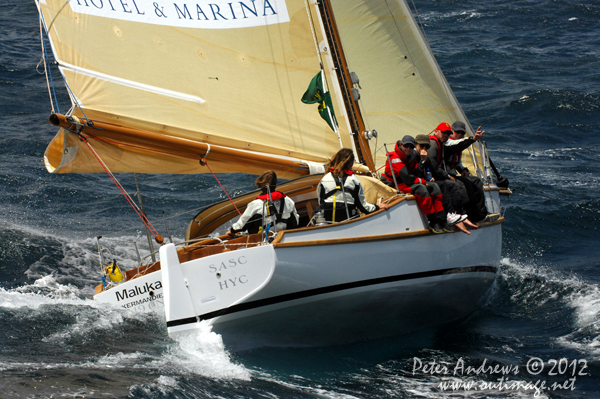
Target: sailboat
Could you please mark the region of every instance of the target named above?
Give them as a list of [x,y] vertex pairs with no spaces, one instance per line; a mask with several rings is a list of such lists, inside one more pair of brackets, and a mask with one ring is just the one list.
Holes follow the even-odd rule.
[[[259,173],[272,169],[286,182],[277,188],[295,201],[300,218],[300,228],[230,236],[226,234],[231,223],[259,193],[248,193],[204,209],[190,222],[183,245],[161,244],[158,260],[122,273],[124,278],[98,286],[94,299],[132,308],[164,308],[169,336],[193,333],[197,329],[212,328],[233,351],[264,346],[319,346],[390,337],[464,318],[474,312],[493,281],[499,264],[502,236],[501,195],[508,193],[495,183],[486,149],[480,142],[470,148],[466,163],[484,182],[487,210],[496,215],[468,234],[459,233],[432,234],[412,195],[403,195],[379,182],[377,174],[387,161],[385,146],[406,135],[428,134],[441,122],[465,121],[470,136],[474,133],[432,54],[425,37],[404,0],[199,0],[193,1],[35,0],[55,61],[66,84],[73,105],[64,115],[53,108],[49,121],[60,128],[45,152],[44,160],[49,173],[170,173],[174,174]],[[323,164],[341,148],[351,148],[360,164],[356,166],[368,202],[386,201],[390,208],[334,224],[316,223],[313,213],[318,204],[316,188],[324,173]],[[301,102],[310,82],[320,81],[318,107]]]

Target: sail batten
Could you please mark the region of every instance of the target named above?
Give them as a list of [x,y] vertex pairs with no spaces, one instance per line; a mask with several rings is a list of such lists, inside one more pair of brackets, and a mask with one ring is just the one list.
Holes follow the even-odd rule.
[[199,97],[158,87],[152,86],[137,82],[113,76],[72,65],[65,62],[59,61],[59,67],[63,70],[67,70],[75,73],[85,75],[97,79],[126,86],[132,88],[146,91],[152,93],[198,103],[202,104],[206,102],[205,100]]

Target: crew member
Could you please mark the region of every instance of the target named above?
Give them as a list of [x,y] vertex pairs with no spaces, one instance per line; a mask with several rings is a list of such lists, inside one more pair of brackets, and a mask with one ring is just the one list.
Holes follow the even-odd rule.
[[447,223],[458,228],[466,234],[470,234],[466,227],[476,228],[478,227],[469,220],[465,210],[465,205],[470,201],[464,184],[448,173],[445,167],[445,144],[452,133],[451,125],[444,122],[439,124],[430,136],[430,147],[427,152],[432,168],[432,175],[436,182],[440,187],[444,196],[444,208],[447,213]]
[[445,161],[446,171],[457,180],[463,183],[466,189],[470,201],[464,206],[470,221],[477,222],[483,220],[488,213],[485,203],[485,199],[483,181],[476,176],[471,175],[469,171],[462,162],[462,151],[470,146],[481,138],[485,131],[481,131],[481,125],[477,130],[473,137],[469,137],[465,138],[466,130],[466,124],[461,121],[455,121],[452,125],[452,133],[447,141],[444,145],[445,149]]
[[389,162],[386,162],[385,172],[380,179],[386,184],[395,188],[404,193],[411,193],[415,196],[418,205],[429,221],[429,230],[436,234],[453,231],[450,227],[446,229],[446,214],[442,206],[443,197],[440,188],[433,182],[426,182],[425,175],[426,169],[432,167],[427,155],[425,146],[429,147],[429,138],[424,135],[418,135],[419,151],[415,150],[418,141],[410,135],[406,135],[402,139],[397,141],[394,152],[389,153]]
[[380,209],[389,209],[388,204],[382,203],[380,205],[368,203],[364,196],[361,183],[352,170],[352,166],[354,163],[354,155],[351,149],[346,148],[342,148],[331,158],[326,166],[327,173],[320,182],[317,188],[317,193],[319,204],[319,209],[323,211],[326,220],[330,222],[339,222],[351,218],[359,216],[359,211],[366,214],[371,213]]
[[277,231],[288,229],[297,228],[299,221],[299,216],[296,210],[294,201],[283,193],[276,190],[277,180],[277,176],[275,172],[271,170],[259,176],[256,181],[256,186],[261,189],[261,195],[247,205],[246,210],[232,226],[229,233],[232,236],[241,231],[247,230],[249,234],[260,233],[263,227],[273,225]]

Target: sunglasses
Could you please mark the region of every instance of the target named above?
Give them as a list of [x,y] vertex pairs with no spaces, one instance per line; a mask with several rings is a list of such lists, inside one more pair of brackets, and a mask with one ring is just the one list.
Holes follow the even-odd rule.
[[440,133],[447,135],[451,135],[452,133],[452,131],[443,131]]
[[426,150],[430,148],[430,145],[428,144],[419,144],[421,148],[426,149]]
[[411,144],[407,144],[403,146],[410,149],[415,149],[415,146]]

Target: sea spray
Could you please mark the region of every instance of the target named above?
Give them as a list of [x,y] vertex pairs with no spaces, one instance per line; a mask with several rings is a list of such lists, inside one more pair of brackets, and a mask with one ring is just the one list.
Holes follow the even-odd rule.
[[233,379],[250,380],[250,373],[244,366],[233,363],[228,353],[225,349],[222,338],[219,334],[212,332],[212,327],[208,325],[206,321],[199,322],[199,328],[183,335],[176,340],[176,344],[172,345],[164,355],[157,362],[165,363],[171,368],[182,374],[198,374],[207,377],[226,379]]

